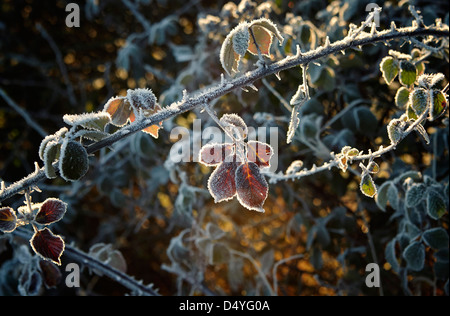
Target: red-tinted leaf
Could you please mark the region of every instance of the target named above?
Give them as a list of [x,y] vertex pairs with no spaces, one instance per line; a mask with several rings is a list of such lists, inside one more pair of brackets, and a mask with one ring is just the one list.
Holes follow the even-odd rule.
[[266,143],[264,143],[257,141],[248,141],[247,146],[247,157],[248,161],[256,163],[260,168],[269,167],[270,167],[270,159],[273,154],[273,150],[271,146]]
[[234,145],[230,143],[224,143],[222,144],[208,144],[202,147],[199,154],[199,158],[200,162],[208,166],[215,166],[226,160],[225,159],[229,156],[233,154],[234,150]]
[[59,268],[47,261],[41,260],[39,263],[40,268],[43,279],[45,284],[47,288],[51,288],[55,287],[59,284],[60,284],[62,278],[62,274]]
[[67,204],[59,199],[53,198],[49,198],[44,201],[35,217],[35,221],[39,224],[46,225],[56,222],[62,219],[67,209]]
[[236,170],[240,164],[236,162],[223,162],[217,167],[211,175],[208,181],[208,189],[210,193],[213,197],[216,203],[227,200],[231,199],[235,196],[236,192],[235,175]]
[[59,236],[53,234],[47,227],[43,229],[35,232],[35,233],[30,241],[31,246],[35,252],[45,259],[50,261],[56,264],[61,265],[60,258],[64,250],[65,246],[63,239]]
[[[144,132],[149,134],[155,138],[158,138],[159,136],[159,129],[161,128],[162,124],[162,122],[159,122],[159,124],[152,125],[142,130]],[[159,110],[161,109],[158,104],[155,109],[155,110],[150,111],[148,110],[144,112],[148,113],[145,115],[150,115],[156,113],[158,109]],[[132,111],[129,117],[130,121],[130,122],[134,122],[136,118],[134,112]]]
[[129,103],[125,98],[121,97],[113,97],[105,104],[104,111],[108,112],[111,116],[112,124],[118,126],[122,126],[126,124],[130,116],[131,112],[131,107]]
[[263,175],[261,175],[258,165],[252,162],[248,162],[238,167],[236,171],[236,177],[235,177],[237,197],[239,201],[242,205],[250,210],[255,210],[259,212],[264,212],[264,209],[262,207],[266,198],[268,194],[268,185]]
[[4,207],[0,209],[0,231],[7,233],[13,232],[16,227],[17,218],[15,212],[12,208],[8,207]]
[[[257,44],[260,50],[261,54],[268,56],[270,56],[270,49],[272,42],[272,33],[269,31],[264,27],[256,25],[255,25],[251,27],[252,31]],[[250,43],[248,48],[249,52],[255,55],[257,55],[258,54],[255,42],[252,36],[250,36]]]

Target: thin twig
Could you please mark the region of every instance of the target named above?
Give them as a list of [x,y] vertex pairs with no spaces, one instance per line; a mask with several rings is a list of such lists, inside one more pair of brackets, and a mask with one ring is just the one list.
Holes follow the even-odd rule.
[[[152,286],[146,286],[140,281],[138,281],[125,273],[114,268],[96,259],[84,252],[71,246],[66,244],[63,256],[69,259],[79,263],[93,270],[101,271],[102,274],[110,278],[133,292],[133,294],[139,295],[156,296],[161,296],[153,288]],[[22,228],[18,228],[12,232],[12,234],[28,240],[32,237],[28,230]]]
[[7,104],[14,109],[17,113],[23,117],[30,127],[31,127],[43,137],[47,136],[47,132],[36,122],[34,121],[28,113],[13,101],[4,90],[0,88],[0,94]]

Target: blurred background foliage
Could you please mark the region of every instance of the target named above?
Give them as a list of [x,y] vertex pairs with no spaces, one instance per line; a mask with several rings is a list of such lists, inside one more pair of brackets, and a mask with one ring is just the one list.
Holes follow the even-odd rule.
[[[97,153],[85,178],[71,185],[59,179],[45,181],[33,196],[35,203],[53,195],[70,204],[64,220],[55,224],[55,232],[63,236],[66,242],[87,252],[94,245],[105,243],[120,251],[127,265],[127,273],[155,286],[162,295],[187,294],[263,295],[272,293],[275,282],[278,295],[448,295],[448,246],[438,250],[426,244],[423,268],[413,272],[402,254],[405,248],[430,228],[448,228],[448,111],[443,118],[425,125],[432,142],[427,146],[418,134],[409,136],[393,152],[376,160],[382,168],[375,178],[377,185],[395,179],[397,200],[391,196],[383,211],[377,203],[359,193],[359,175],[336,169],[297,181],[280,182],[270,186],[265,215],[246,210],[236,200],[215,204],[206,189],[206,182],[212,169],[194,162],[174,164],[170,159],[172,145],[176,140],[170,138],[170,130],[177,125],[191,129],[195,118],[202,119],[202,128],[215,124],[203,113],[194,111],[166,121],[158,139],[139,133]],[[192,92],[218,82],[223,71],[219,62],[220,46],[229,31],[241,21],[267,16],[277,24],[286,40],[282,46],[274,45],[272,60],[294,53],[298,43],[304,52],[322,45],[327,34],[332,42],[346,36],[350,22],[359,25],[365,18],[367,1],[351,0],[323,1],[229,1],[171,0],[76,1],[81,9],[80,28],[68,28],[65,24],[67,1],[5,0],[0,4],[0,87],[49,135],[63,127],[62,115],[102,110],[105,103],[112,96],[125,95],[127,89],[150,87],[163,107],[181,98],[183,89]],[[286,145],[285,138],[290,113],[271,89],[275,89],[284,100],[290,100],[301,81],[301,72],[298,67],[281,73],[281,82],[274,75],[255,83],[259,91],[236,91],[218,99],[213,104],[218,114],[237,113],[251,126],[278,127],[278,171],[284,171],[293,160],[302,160],[307,168],[326,161],[331,151],[338,152],[347,145],[366,151],[389,143],[385,126],[401,113],[393,101],[400,84],[385,85],[378,66],[391,48],[410,54],[414,46],[400,40],[386,45],[378,44],[323,58],[310,67],[308,77],[312,98],[301,110],[301,123],[292,144]],[[8,183],[18,180],[33,171],[42,137],[16,111],[0,100],[0,178]],[[393,20],[399,27],[411,25],[413,18],[407,10],[410,4],[421,10],[426,25],[434,24],[436,17],[448,24],[448,1],[376,1],[382,8],[380,29],[388,28]],[[1,294],[16,295],[26,272],[16,263],[21,242],[1,238],[0,243]],[[62,281],[52,288],[42,287],[29,294],[123,295],[128,290],[108,279],[84,270],[81,289],[67,289]],[[406,207],[404,179],[438,187],[445,200],[446,213],[436,220],[426,216],[426,201],[415,207]],[[448,51],[426,58],[426,73],[442,72],[448,78]],[[380,265],[382,289],[365,287],[366,265],[375,261]],[[5,205],[16,206],[23,203],[21,196],[6,200]],[[247,55],[243,66],[251,70],[256,59]],[[63,255],[61,273],[68,262]],[[345,108],[346,113],[335,118]]]

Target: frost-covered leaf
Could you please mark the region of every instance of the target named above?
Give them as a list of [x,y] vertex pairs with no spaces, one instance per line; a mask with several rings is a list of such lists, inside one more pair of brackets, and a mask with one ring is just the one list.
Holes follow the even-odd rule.
[[299,171],[303,168],[303,161],[299,160],[296,160],[291,163],[291,164],[287,169],[286,171],[286,175],[297,173]]
[[391,266],[392,270],[398,273],[400,268],[397,257],[396,256],[396,252],[395,248],[396,242],[396,238],[394,238],[386,245],[385,252],[385,256],[386,260]]
[[442,217],[447,211],[446,204],[442,196],[436,190],[432,189],[430,189],[429,191],[428,189],[426,200],[427,212],[430,217],[434,219],[438,219]]
[[17,221],[17,218],[14,210],[10,207],[3,207],[1,208],[0,209],[0,231],[4,232],[5,233],[9,233],[15,230]]
[[151,89],[137,88],[139,89],[128,89],[127,91],[127,95],[126,97],[128,101],[134,108],[135,109],[145,109],[149,110],[154,109],[154,108],[157,103],[157,99],[155,95],[152,91]]
[[397,91],[395,98],[395,102],[397,107],[401,109],[406,109],[406,106],[409,100],[409,90],[405,87],[400,87]]
[[430,143],[430,140],[427,132],[424,127],[420,124],[417,124],[414,129],[417,132],[423,137],[424,141],[428,144]]
[[67,141],[62,145],[61,149],[61,153],[59,161],[59,168],[61,177],[67,181],[75,181],[79,179],[84,176],[87,172],[89,167],[89,162],[88,155],[86,150],[80,143],[73,141]]
[[55,141],[50,141],[46,146],[45,148],[43,160],[44,160],[44,170],[47,178],[51,179],[57,177],[57,175],[54,166],[53,168],[53,164],[60,156],[61,144],[60,144]]
[[382,73],[384,79],[388,85],[392,83],[393,79],[394,80],[398,73],[398,66],[397,61],[393,58],[389,56],[385,56],[382,60],[380,64],[380,69]]
[[288,129],[287,136],[287,141],[288,145],[292,140],[295,135],[295,131],[296,131],[300,122],[299,115],[299,110],[300,104],[296,104],[293,108],[291,113],[291,117]]
[[402,122],[398,119],[392,119],[388,125],[387,127],[388,135],[389,138],[391,142],[391,144],[396,144],[402,139],[403,135],[403,129],[401,128],[401,124]]
[[39,149],[39,156],[42,161],[44,161],[44,153],[47,146],[51,141],[57,142],[57,138],[56,135],[52,134],[47,136],[41,141]]
[[113,97],[104,105],[104,111],[110,114],[111,118],[111,123],[116,126],[123,126],[127,123],[131,113],[132,113],[132,109],[130,104],[125,97]]
[[207,186],[210,193],[214,199],[216,203],[232,199],[236,194],[236,189],[235,174],[238,167],[240,163],[234,162],[222,162],[214,171],[209,178]]
[[423,269],[425,260],[425,249],[424,245],[420,242],[419,241],[415,241],[413,242],[407,246],[403,252],[403,256],[407,263],[408,270],[409,269],[415,271],[419,271]]
[[430,79],[429,85],[430,89],[436,90],[440,90],[443,88],[443,84],[445,77],[442,73],[436,73],[435,75],[434,73]]
[[240,23],[236,28],[233,36],[232,39],[233,48],[236,53],[241,56],[244,56],[249,46],[250,34],[249,35],[248,24],[246,23]]
[[[221,144],[208,144],[202,147],[199,153],[199,161],[205,165],[210,166],[215,166],[226,160],[227,157],[231,156],[234,152],[234,144],[230,143],[225,143]],[[232,161],[227,161],[230,162]]]
[[392,182],[388,189],[387,194],[388,200],[393,209],[398,210],[399,210],[399,202],[400,204],[399,197],[399,193],[397,188]]
[[362,193],[369,197],[374,197],[377,192],[376,186],[370,174],[368,173],[364,174],[363,173],[360,184],[360,189]]
[[220,119],[220,121],[225,127],[227,129],[236,137],[239,139],[244,139],[247,137],[248,133],[248,128],[246,124],[242,118],[239,115],[235,114],[224,114]]
[[282,42],[283,44],[284,39],[277,27],[273,22],[268,19],[264,18],[263,18],[252,21],[250,24],[250,26],[259,26],[264,28],[273,34],[279,41],[281,46]]
[[95,130],[80,130],[75,134],[75,138],[77,137],[81,137],[96,142],[101,140],[109,136],[110,136],[110,134],[106,132]]
[[412,120],[414,121],[418,119],[418,117],[414,110],[413,111],[412,106],[409,102],[407,105],[406,113],[408,120]]
[[81,126],[85,128],[93,130],[104,131],[106,125],[111,122],[111,116],[109,112],[102,112],[71,115],[67,114],[63,116],[63,119],[66,124],[73,126]]
[[416,115],[419,116],[425,111],[428,105],[428,94],[426,90],[421,88],[416,88],[410,95],[410,104]]
[[20,295],[25,296],[37,296],[42,286],[42,277],[40,273],[34,268],[29,267],[25,267],[22,272],[18,280],[18,284],[17,289]]
[[242,205],[250,210],[254,210],[260,212],[264,212],[263,205],[267,197],[268,191],[268,186],[267,182],[264,177],[260,172],[259,168],[256,164],[252,162],[248,162],[239,166],[236,171],[236,176],[235,180],[236,186],[237,197],[239,201]]
[[436,250],[447,248],[448,250],[449,242],[449,237],[447,231],[444,229],[439,227],[437,228],[433,228],[425,231],[422,236],[423,239],[426,244],[434,249],[438,249]]
[[414,207],[419,206],[425,195],[426,189],[424,185],[422,184],[413,184],[407,189],[405,197],[405,203],[406,207]]
[[258,141],[248,141],[247,146],[247,157],[248,161],[256,163],[260,168],[270,167],[270,160],[273,154],[273,150],[271,146],[269,144],[260,142]]
[[67,204],[64,202],[56,198],[48,198],[41,204],[37,213],[34,220],[39,224],[44,225],[48,225],[52,223],[56,222],[62,219],[67,209]]
[[[90,247],[88,254],[94,258],[120,271],[125,273],[127,269],[127,265],[125,260],[121,252],[113,248],[112,244],[98,243]],[[100,276],[104,274],[101,271],[94,269],[93,272]]]
[[220,54],[220,61],[222,66],[229,75],[232,76],[234,72],[237,72],[240,58],[240,55],[235,52],[232,39],[233,37],[233,32],[231,32],[225,39],[221,47]]
[[377,193],[375,197],[375,201],[378,206],[382,211],[386,211],[386,207],[388,200],[388,191],[390,186],[393,185],[392,181],[386,181],[378,188]]
[[56,264],[61,265],[60,258],[65,248],[65,244],[61,237],[52,233],[48,228],[44,228],[44,229],[36,231],[30,241],[33,250],[43,258],[52,262]]
[[431,100],[431,104],[430,113],[429,117],[431,121],[435,120],[443,114],[447,108],[447,101],[445,96],[443,92],[438,90],[433,90],[431,94],[432,99]]
[[300,104],[304,101],[306,100],[307,96],[304,85],[302,84],[303,85],[299,85],[297,90],[295,94],[293,96],[290,101],[290,105],[294,106]]
[[406,60],[402,60],[400,63],[400,69],[399,80],[402,84],[407,86],[411,85],[415,82],[417,74],[417,70],[413,63],[410,63],[412,62]]

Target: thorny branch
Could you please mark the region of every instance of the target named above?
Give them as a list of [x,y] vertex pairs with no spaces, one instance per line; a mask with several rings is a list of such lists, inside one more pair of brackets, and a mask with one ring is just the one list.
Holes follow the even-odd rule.
[[[264,67],[260,67],[231,80],[223,80],[217,85],[199,92],[192,93],[192,97],[184,96],[182,100],[171,104],[152,116],[138,120],[131,124],[125,127],[108,137],[87,147],[87,152],[91,155],[102,148],[110,146],[118,141],[131,135],[147,127],[152,125],[209,103],[213,100],[227,94],[236,89],[250,86],[256,81],[273,74],[298,66],[305,65],[322,57],[340,52],[353,47],[382,42],[386,43],[395,39],[409,39],[420,36],[449,37],[449,32],[448,28],[429,27],[405,27],[403,28],[393,28],[372,34],[362,32],[356,37],[347,37],[339,41],[322,46],[308,52],[287,57]],[[46,179],[43,167],[38,172],[34,172],[23,179],[4,188],[0,193],[0,202]],[[329,164],[315,169],[315,172],[328,169],[333,167]]]

